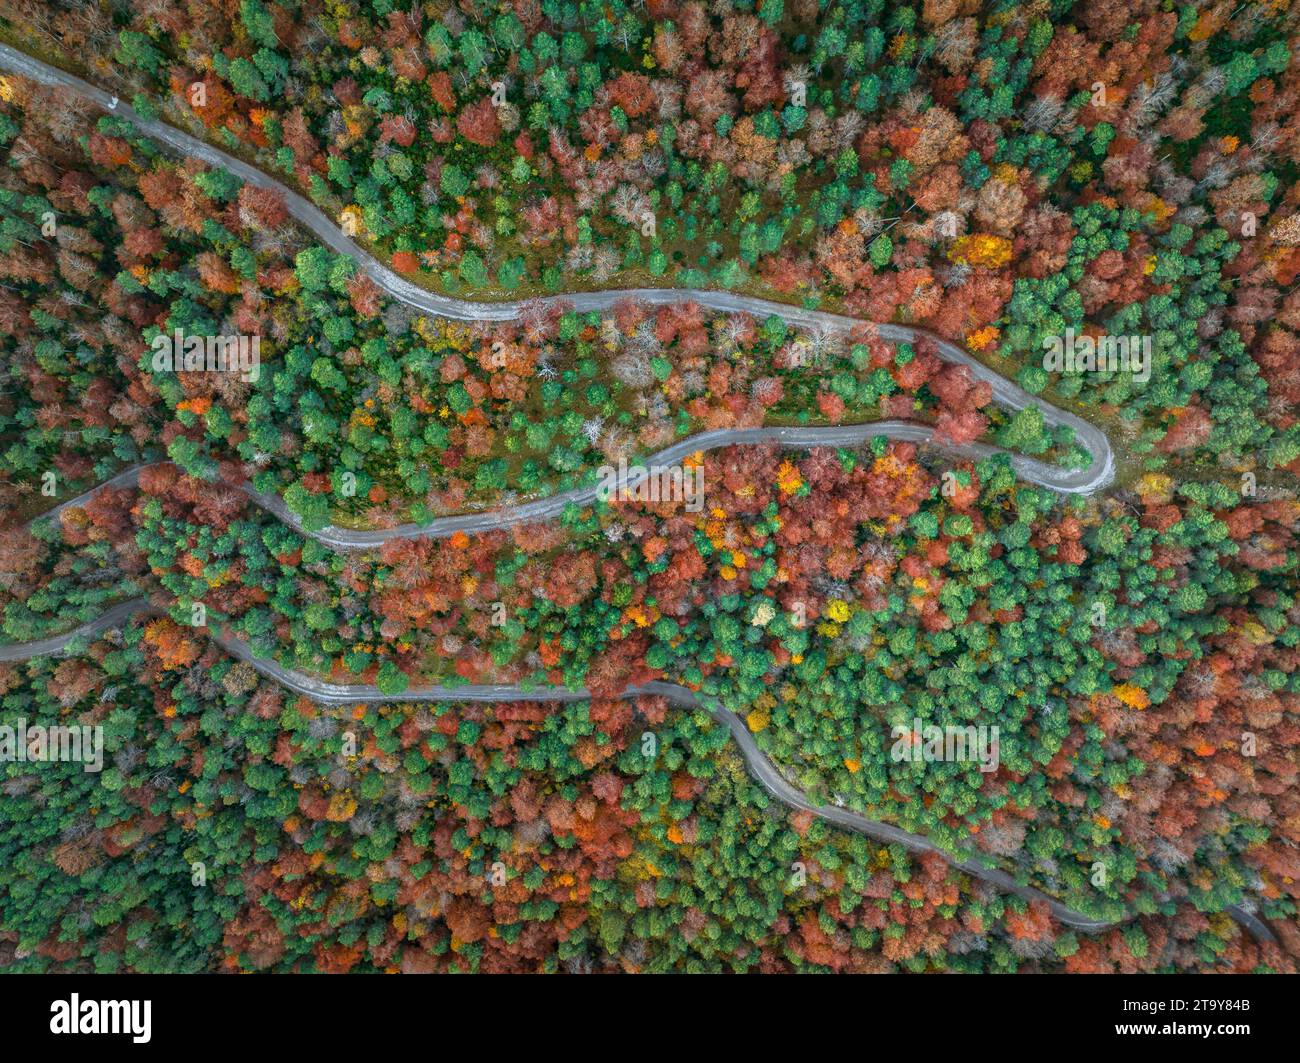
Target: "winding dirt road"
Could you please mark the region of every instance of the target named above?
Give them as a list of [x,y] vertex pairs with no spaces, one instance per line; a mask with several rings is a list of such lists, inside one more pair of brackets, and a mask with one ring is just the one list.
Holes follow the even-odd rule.
[[[661,696],[682,709],[704,711],[729,730],[750,773],[772,797],[788,807],[806,811],[834,825],[875,839],[885,844],[899,844],[913,854],[937,853],[955,868],[1007,892],[1047,905],[1058,922],[1087,934],[1103,931],[1135,917],[1117,921],[1099,920],[1070,908],[1041,891],[1017,882],[1010,874],[971,858],[958,860],[928,839],[837,806],[816,805],[788,781],[760,749],[743,721],[714,699],[701,696],[680,685],[656,681],[624,689],[620,697]],[[589,691],[552,687],[522,688],[508,685],[486,684],[451,687],[432,685],[410,687],[399,696],[387,696],[370,684],[336,684],[286,668],[270,659],[256,657],[247,643],[230,635],[209,631],[210,636],[226,652],[287,689],[324,704],[338,705],[383,702],[572,702],[589,700]],[[76,639],[98,635],[135,615],[161,612],[143,598],[117,605],[97,619],[63,635],[27,644],[0,646],[0,663],[59,653]],[[1234,905],[1226,913],[1260,941],[1276,942],[1274,934],[1259,917]]]
[[[434,518],[425,524],[409,523],[386,529],[353,530],[330,525],[318,530],[305,530],[299,515],[292,511],[279,495],[256,491],[246,482],[241,488],[253,503],[301,533],[337,550],[362,550],[374,548],[396,538],[446,538],[458,532],[470,534],[560,518],[567,505],[588,506],[600,497],[600,484],[566,490],[529,502],[516,505]],[[739,444],[775,443],[789,449],[808,449],[821,446],[856,447],[880,436],[919,443],[934,443],[930,427],[903,421],[883,421],[866,424],[828,427],[767,427],[711,430],[692,435],[639,460],[625,475],[620,472],[615,489],[633,489],[646,478],[648,467],[672,465],[691,455]],[[83,505],[105,487],[137,486],[140,472],[149,465],[144,463],[122,471],[109,480],[33,518],[33,522],[53,517],[67,508]],[[940,444],[947,452],[976,460],[1003,452],[989,444],[975,443],[960,445]],[[1040,464],[1012,454],[1013,469],[1021,463]],[[1044,481],[1021,471],[1024,477],[1038,482]]]
[[[225,152],[162,121],[144,118],[126,103],[73,75],[0,43],[0,68],[44,84],[66,89],[136,126],[139,131],[179,154],[227,170],[249,184],[274,190],[283,196],[290,214],[333,251],[350,256],[389,296],[430,315],[469,321],[514,321],[530,306],[560,303],[579,312],[607,310],[627,298],[654,305],[691,301],[716,311],[742,313],[761,319],[776,315],[792,326],[840,335],[864,323],[851,317],[723,291],[692,289],[630,289],[572,293],[529,300],[488,303],[455,298],[422,289],[378,261],[313,204],[275,178]],[[887,342],[931,341],[944,360],[967,366],[975,380],[989,382],[995,402],[1011,411],[1037,406],[1049,427],[1068,426],[1093,459],[1085,469],[1065,469],[1021,455],[1011,455],[1012,466],[1021,478],[1063,493],[1092,493],[1112,482],[1115,472],[1114,454],[1105,433],[1089,422],[1028,393],[970,356],[964,349],[927,330],[892,324],[877,324],[877,333]],[[934,433],[928,426],[899,422],[879,422],[872,425],[829,428],[726,430],[685,440],[670,449],[680,457],[699,449],[756,441],[788,441],[780,433],[801,433],[790,446],[845,445],[884,435],[893,438],[931,442]],[[997,447],[953,448],[970,455],[999,452]],[[398,532],[407,536],[431,535],[430,531],[411,526]],[[474,527],[452,527],[445,534]],[[340,533],[346,541],[354,533]],[[712,437],[707,445],[697,441]]]

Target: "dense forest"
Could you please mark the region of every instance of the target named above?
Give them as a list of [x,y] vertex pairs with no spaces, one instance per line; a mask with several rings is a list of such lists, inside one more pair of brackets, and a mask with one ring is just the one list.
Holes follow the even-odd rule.
[[[0,42],[110,94],[111,106],[0,58],[0,727],[76,725],[103,735],[104,766],[0,756],[0,969],[29,972],[1292,972],[1300,961],[1300,67],[1288,4],[967,0],[601,0],[0,0]],[[602,470],[676,449],[679,481],[702,484],[702,497],[592,496]],[[1061,337],[1143,339],[1151,362],[1071,371],[1044,356]],[[159,361],[175,337],[255,339],[253,367]],[[983,758],[922,755],[922,728],[993,735]],[[824,445],[783,443],[778,430],[844,430],[877,422],[908,426]],[[283,676],[369,694],[348,705],[297,691]],[[66,641],[113,606],[139,601],[130,619]],[[176,149],[149,122],[184,131],[224,156]],[[1056,487],[1106,460],[1114,469],[1083,491]],[[791,804],[762,782],[763,763],[803,798]],[[640,689],[669,683],[695,704]],[[1071,425],[1104,432],[1105,454]]]

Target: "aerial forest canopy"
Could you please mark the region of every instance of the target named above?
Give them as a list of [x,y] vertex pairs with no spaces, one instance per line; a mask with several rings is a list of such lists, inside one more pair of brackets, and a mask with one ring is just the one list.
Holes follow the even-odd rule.
[[[0,969],[22,972],[1297,972],[1300,949],[1300,20],[1285,1],[997,0],[0,0]],[[23,745],[31,727],[79,741]]]

